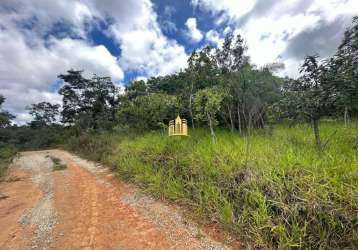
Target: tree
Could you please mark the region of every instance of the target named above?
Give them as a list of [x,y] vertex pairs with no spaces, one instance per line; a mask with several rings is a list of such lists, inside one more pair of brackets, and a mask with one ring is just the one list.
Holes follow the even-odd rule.
[[15,116],[11,114],[7,111],[2,110],[2,105],[5,101],[5,99],[1,94],[0,97],[0,128],[5,128],[11,125],[11,120],[15,119],[16,118]]
[[197,92],[195,96],[194,103],[196,114],[196,119],[206,122],[209,126],[213,142],[215,142],[215,137],[214,128],[218,123],[216,116],[220,108],[223,97],[223,93],[216,88],[205,88]]
[[298,80],[291,80],[287,81],[283,93],[284,97],[281,101],[281,107],[285,110],[287,115],[292,118],[297,119],[300,117],[307,119],[312,122],[315,138],[316,146],[319,152],[321,149],[321,141],[319,127],[319,122],[322,116],[327,115],[330,109],[330,105],[332,105],[330,98],[330,93],[329,86],[326,75],[327,70],[326,66],[318,61],[318,56],[316,55],[306,57],[300,71],[302,75]]
[[346,124],[350,113],[358,113],[358,16],[353,18],[352,26],[346,30],[344,37],[341,43],[335,56],[331,59],[330,63],[331,79],[332,86],[336,95],[336,107],[339,111],[344,112],[344,119]]
[[151,94],[139,96],[132,100],[128,100],[122,104],[118,112],[118,119],[121,124],[127,125],[132,128],[141,130],[150,129],[155,129],[160,128],[163,123],[166,124],[177,114],[178,110],[178,102],[176,97],[160,93],[149,93]]
[[[220,70],[220,86],[224,89],[225,97],[223,103],[224,108],[222,109],[221,116],[224,122],[228,124],[229,122],[231,131],[233,132],[236,126],[235,124],[237,123],[237,127],[240,133],[242,132],[242,126],[240,110],[240,104],[238,100],[238,96],[243,92],[237,90],[239,89],[238,85],[242,82],[236,77],[241,75],[237,73],[242,71],[242,66],[248,63],[248,57],[244,55],[247,48],[244,44],[244,40],[242,39],[240,35],[234,36],[233,33],[228,33],[225,38],[222,48],[217,48],[215,52],[215,56],[216,62]],[[237,109],[237,116],[235,115],[235,109]],[[235,116],[238,119],[235,122]]]
[[215,57],[219,70],[219,85],[225,94],[220,111],[220,121],[227,125],[233,132],[236,128],[241,134],[247,131],[250,133],[251,128],[261,128],[265,126],[267,115],[266,115],[268,108],[276,102],[280,94],[280,88],[282,81],[280,78],[273,75],[272,71],[283,66],[278,64],[267,65],[265,68],[257,69],[249,63],[249,58],[246,54],[247,47],[244,41],[240,35],[235,36],[232,34],[228,34],[222,47],[215,50]]
[[118,104],[118,96],[119,92],[117,87],[114,85],[109,77],[101,77],[94,75],[91,79],[87,79],[82,76],[82,71],[69,70],[66,75],[64,74],[57,76],[65,82],[64,86],[58,91],[63,97],[63,109],[61,113],[62,117],[62,122],[66,124],[77,125],[83,129],[92,128],[92,129],[107,128],[111,127],[115,121]]
[[233,33],[228,33],[225,38],[224,44],[223,44],[222,48],[217,48],[215,56],[218,65],[224,74],[230,72],[235,72],[239,71],[242,66],[248,63],[248,57],[244,54],[248,47],[244,43],[244,41],[240,35],[234,36]]
[[195,116],[194,111],[194,97],[195,93],[199,90],[207,87],[211,87],[217,85],[219,79],[215,76],[219,73],[218,72],[217,64],[213,55],[213,48],[209,46],[205,46],[201,51],[194,50],[188,60],[188,68],[186,69],[187,79],[187,83],[184,87],[185,91],[185,95],[184,97],[188,102],[188,109],[190,116],[191,124],[194,129],[194,120]]
[[143,96],[148,94],[148,90],[147,85],[143,80],[138,80],[140,81],[134,81],[129,84],[125,89],[126,97],[130,100],[132,100],[138,97],[139,96]]
[[268,109],[280,98],[280,88],[283,82],[280,78],[275,76],[267,69],[256,69],[248,63],[241,66],[240,70],[236,72],[226,73],[220,77],[220,88],[225,92],[225,97],[222,103],[222,107],[219,113],[222,121],[232,130],[237,129],[242,134],[245,132],[249,132],[253,128],[263,128],[267,122],[267,115]]
[[58,104],[52,104],[48,102],[41,102],[37,104],[33,104],[29,107],[27,107],[27,110],[29,110],[29,114],[33,116],[33,121],[29,124],[33,127],[46,126],[53,124],[57,120],[60,113],[59,111],[60,105]]

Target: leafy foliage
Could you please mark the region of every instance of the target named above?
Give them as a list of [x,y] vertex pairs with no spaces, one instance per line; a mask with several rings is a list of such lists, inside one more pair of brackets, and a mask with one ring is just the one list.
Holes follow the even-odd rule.
[[58,75],[60,79],[64,80],[65,84],[58,92],[63,96],[63,105],[61,114],[62,116],[62,122],[66,124],[74,124],[83,129],[95,129],[111,127],[115,121],[115,114],[117,110],[118,100],[118,90],[108,77],[101,77],[95,76],[91,79],[84,78],[81,71],[69,70],[65,75]]
[[218,121],[216,120],[216,116],[220,108],[221,103],[223,99],[223,95],[219,90],[212,88],[207,88],[200,90],[196,93],[194,101],[194,104],[196,112],[196,118],[200,121],[206,121],[210,128],[213,139],[215,136],[213,128],[217,125]]
[[17,148],[12,145],[10,145],[3,143],[0,142],[0,182],[3,180],[6,175],[8,167],[8,166],[17,152]]
[[31,126],[33,127],[50,125],[56,121],[59,114],[59,110],[60,106],[59,104],[52,104],[48,102],[41,102],[37,104],[32,104],[31,106],[26,108],[29,110],[29,114],[33,116],[33,120],[30,125]]
[[153,129],[160,128],[160,123],[168,123],[172,116],[177,113],[178,109],[177,97],[164,94],[156,93],[151,93],[147,95],[138,96],[131,101],[127,100],[122,102],[121,107],[118,113],[118,120],[124,124],[128,124],[131,128],[142,129]]
[[2,110],[2,104],[4,103],[5,99],[1,94],[0,97],[0,128],[5,128],[11,125],[11,120],[15,119],[15,116],[6,111]]
[[[161,93],[169,95],[174,95],[178,98],[179,111],[182,116],[190,121],[191,126],[195,128],[195,123],[201,124],[205,115],[205,120],[209,121],[207,117],[208,113],[203,111],[209,107],[200,106],[198,96],[214,92],[208,89],[216,89],[220,94],[220,103],[217,107],[217,112],[211,114],[210,120],[219,125],[229,127],[232,131],[237,130],[241,133],[250,128],[257,128],[264,127],[268,117],[267,113],[272,105],[277,101],[280,96],[280,87],[283,81],[278,77],[274,76],[268,68],[258,69],[249,64],[249,58],[245,53],[247,48],[242,38],[228,33],[223,47],[215,49],[209,46],[205,47],[201,50],[194,50],[188,60],[188,67],[185,71],[170,75],[150,78],[145,84],[143,81],[134,81],[127,87],[123,99],[130,102],[134,100],[137,96],[147,95],[151,93]],[[201,102],[203,106],[207,102]]]
[[336,105],[337,111],[351,112],[353,114],[358,114],[358,16],[353,19],[352,26],[346,30],[341,45],[340,45],[336,54],[330,61],[330,78],[332,82],[332,89],[337,95],[337,100]]
[[287,111],[287,115],[292,118],[297,118],[302,117],[313,123],[314,131],[316,139],[316,144],[318,149],[321,150],[321,141],[319,133],[319,128],[318,121],[324,116],[328,114],[332,100],[330,100],[329,91],[329,84],[325,76],[326,70],[325,65],[321,64],[317,61],[317,56],[307,56],[302,66],[300,72],[304,74],[297,80],[293,80],[287,81],[285,88],[284,97],[281,101],[282,107]]
[[61,159],[56,157],[50,156],[50,158],[53,164],[53,171],[58,171],[65,170],[67,167],[68,166],[64,163],[62,163]]

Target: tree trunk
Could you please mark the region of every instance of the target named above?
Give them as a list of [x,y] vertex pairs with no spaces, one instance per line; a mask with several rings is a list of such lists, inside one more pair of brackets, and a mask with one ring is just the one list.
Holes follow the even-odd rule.
[[214,144],[216,141],[216,139],[214,131],[212,122],[211,117],[209,113],[207,113],[207,118],[209,122],[209,125],[210,129],[213,142]]
[[244,120],[243,118],[244,124],[242,125],[245,125],[241,128],[244,129],[246,132],[246,130],[248,126],[249,121],[248,120],[246,115],[246,111],[245,111],[246,109],[244,105],[243,104],[242,112],[243,116]]
[[240,135],[242,135],[242,130],[241,119],[240,110],[240,106],[238,102],[237,107],[238,122],[238,127]]
[[344,122],[346,128],[348,124],[348,108],[349,107],[345,106],[344,113]]
[[232,114],[231,110],[230,105],[228,105],[228,109],[230,122],[231,128],[230,126],[231,132],[234,132],[234,124],[232,116]]
[[190,91],[189,102],[189,111],[191,118],[191,123],[193,130],[195,127],[193,114],[192,107],[192,103],[193,93],[192,95],[193,91],[193,82],[192,82]]
[[263,118],[263,114],[262,116],[263,112],[261,113],[260,111],[259,115],[261,124],[261,128],[265,128],[265,122]]
[[252,115],[250,110],[248,116],[249,116],[248,123],[248,136],[251,136],[251,128],[252,124],[251,123],[252,119]]
[[319,130],[319,119],[313,119],[313,127],[315,136],[316,146],[318,151],[320,152],[321,150],[321,142]]

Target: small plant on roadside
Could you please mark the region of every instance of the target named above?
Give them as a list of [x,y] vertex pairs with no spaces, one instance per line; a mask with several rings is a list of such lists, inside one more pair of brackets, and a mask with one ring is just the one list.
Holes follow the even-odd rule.
[[56,157],[50,156],[51,161],[52,159],[53,165],[53,171],[58,171],[63,170],[67,168],[67,165],[63,163],[62,163],[61,159],[60,159]]
[[5,180],[8,171],[8,167],[9,165],[12,161],[17,152],[17,150],[15,147],[6,145],[2,146],[0,143],[0,182]]
[[21,178],[17,176],[8,176],[10,177],[6,178],[6,182],[16,182],[21,180]]

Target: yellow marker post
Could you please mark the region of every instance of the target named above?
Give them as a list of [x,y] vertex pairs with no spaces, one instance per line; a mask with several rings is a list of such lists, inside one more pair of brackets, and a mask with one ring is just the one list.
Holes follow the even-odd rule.
[[168,132],[169,136],[188,136],[188,131],[187,120],[185,119],[181,119],[179,115],[178,115],[176,119],[169,122]]

